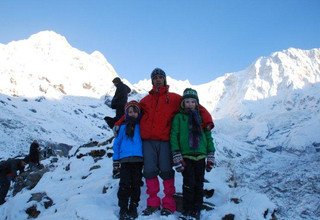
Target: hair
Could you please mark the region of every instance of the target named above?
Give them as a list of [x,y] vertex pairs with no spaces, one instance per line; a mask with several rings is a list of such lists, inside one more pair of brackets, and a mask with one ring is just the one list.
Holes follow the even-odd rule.
[[139,114],[140,113],[140,109],[136,106],[133,105],[129,106],[126,110],[127,115],[128,113],[130,108],[132,108],[134,112]]
[[114,83],[120,83],[121,81],[122,80],[118,77],[115,78],[111,81]]

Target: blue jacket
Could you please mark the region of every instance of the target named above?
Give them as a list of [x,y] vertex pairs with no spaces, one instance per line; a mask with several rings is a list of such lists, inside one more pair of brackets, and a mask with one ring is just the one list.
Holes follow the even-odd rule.
[[113,148],[114,153],[113,156],[113,160],[119,160],[128,157],[134,156],[143,157],[142,150],[142,142],[140,134],[140,125],[138,124],[135,125],[134,134],[133,138],[129,138],[126,134],[126,124],[122,124],[120,127],[118,134],[114,141]]

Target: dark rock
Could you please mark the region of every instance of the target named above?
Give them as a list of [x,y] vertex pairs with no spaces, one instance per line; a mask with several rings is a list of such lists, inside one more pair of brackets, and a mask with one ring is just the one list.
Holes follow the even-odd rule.
[[33,201],[35,201],[39,203],[42,202],[44,207],[46,208],[44,209],[47,209],[53,205],[53,201],[50,197],[49,198],[45,192],[42,192],[38,193],[33,193],[31,198],[28,201],[28,202]]
[[76,156],[78,160],[79,159],[83,157],[87,155],[85,155],[81,153]]
[[36,170],[35,168],[32,170],[28,170],[24,172],[19,175],[21,178],[17,179],[19,180],[15,182],[13,186],[13,194],[14,196],[24,188],[30,189],[29,190],[34,188],[40,180],[44,174],[45,173],[49,171],[49,168],[44,168]]
[[280,152],[282,151],[282,146],[276,146],[278,147],[268,148],[267,150],[273,153]]
[[237,198],[231,198],[231,201],[235,203],[235,204],[239,204],[241,201],[241,199]]
[[320,143],[313,142],[315,143],[311,144],[313,145],[316,151],[316,152],[320,152]]
[[7,104],[5,101],[1,100],[0,99],[0,103],[1,103],[6,106]]
[[48,143],[47,141],[45,148],[42,152],[44,156],[44,158],[48,158],[53,156],[68,157],[69,153],[73,146],[67,144],[61,143]]
[[47,194],[44,192],[40,192],[38,193],[33,193],[32,192],[31,197],[28,201],[28,202],[32,201],[36,201],[38,202],[42,201],[42,200]]
[[90,171],[92,170],[101,168],[101,166],[100,165],[96,165],[92,167],[91,166]]
[[90,156],[95,157],[103,157],[106,153],[107,152],[103,149],[99,149],[101,150],[92,150],[89,154]]
[[37,210],[37,209],[36,205],[34,205],[32,206],[28,208],[27,208],[25,212],[28,214],[29,218],[37,218],[38,216],[41,212]]
[[52,157],[54,158],[51,158],[50,162],[52,163],[56,163],[58,160],[58,158],[56,157]]
[[78,147],[78,148],[73,155],[74,157],[76,154],[78,159],[78,155],[77,154],[80,150],[82,148],[94,147],[98,145],[99,142],[90,140],[91,141],[87,143]]
[[225,215],[222,219],[223,220],[234,220],[235,216],[234,214],[229,214]]
[[204,189],[204,197],[207,198],[211,198],[212,197],[214,193],[214,189]]
[[69,171],[70,169],[70,162],[65,168],[66,171]]
[[89,175],[83,176],[82,175],[82,179],[86,179],[87,177],[91,175],[91,173],[87,174]]
[[45,199],[44,203],[43,201],[45,209],[47,209],[53,205],[54,204],[52,199],[49,197],[47,196],[43,199]]
[[109,188],[110,187],[104,186],[102,190],[103,195],[104,194],[107,193],[107,192]]
[[36,102],[40,102],[46,99],[46,98],[42,96],[43,97],[36,98],[35,100]]

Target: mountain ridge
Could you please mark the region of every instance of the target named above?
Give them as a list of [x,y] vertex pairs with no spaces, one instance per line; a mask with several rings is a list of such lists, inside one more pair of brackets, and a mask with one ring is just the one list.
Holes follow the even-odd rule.
[[[239,218],[263,219],[261,214],[255,212],[269,208],[269,216],[273,209],[278,209],[280,217],[290,219],[315,219],[320,209],[315,202],[319,197],[318,191],[320,181],[319,172],[307,165],[319,166],[320,139],[317,130],[320,125],[320,49],[304,50],[291,48],[283,51],[273,53],[267,57],[260,57],[247,68],[239,72],[229,73],[207,83],[193,86],[188,80],[181,81],[166,77],[171,91],[181,94],[185,87],[192,87],[198,91],[200,101],[213,115],[216,126],[212,133],[217,145],[216,155],[218,166],[208,177],[211,182],[209,186],[215,187],[218,194],[208,201],[216,203],[216,210],[212,214],[219,219],[231,208]],[[102,118],[106,115],[115,115],[114,111],[104,104],[111,100],[114,89],[111,80],[118,74],[99,51],[89,54],[72,47],[64,37],[53,32],[44,32],[32,36],[28,40],[11,42],[6,45],[0,45],[0,132],[1,136],[0,147],[2,159],[28,153],[28,143],[37,138],[42,147],[61,143],[77,147],[92,140],[101,141],[113,134],[105,124]],[[91,159],[85,157],[81,160],[74,158],[61,158],[58,166],[31,192],[43,190],[45,185],[51,189],[50,177],[57,181],[61,175],[66,180],[69,174],[62,170],[68,164],[76,164],[83,167],[94,164]],[[133,85],[125,81],[135,92],[130,95],[129,100],[134,99],[140,100],[151,88],[151,79],[145,79]],[[102,188],[102,180],[109,181],[108,177],[95,174],[86,178],[95,189]],[[79,207],[75,207],[64,198],[50,195],[59,202],[55,208],[67,207],[84,216]],[[111,170],[111,163],[104,157],[100,164],[104,174]],[[26,191],[14,197],[9,197],[10,204],[18,204],[18,198],[26,198],[30,192]],[[68,216],[73,212],[55,214],[52,210],[41,210],[53,219],[58,216]],[[231,196],[241,197],[243,201],[238,207],[228,202]],[[14,212],[0,207],[0,216],[15,216]],[[82,182],[77,182],[79,188],[90,191]],[[303,202],[295,195],[309,195]],[[96,193],[85,198],[97,197],[102,201],[100,193]],[[26,204],[19,204],[19,211],[23,213]],[[82,200],[74,192],[73,201]],[[44,40],[38,39],[48,35],[52,36]],[[250,203],[254,200],[258,200],[260,205]],[[285,168],[296,172],[285,173]],[[115,220],[115,214],[107,212]],[[18,219],[26,218],[22,213]],[[65,192],[62,189],[59,193],[63,196]],[[204,213],[208,219],[211,213]],[[299,180],[299,176],[303,176],[305,180]],[[92,204],[96,209],[101,207]],[[72,180],[68,186],[72,188]],[[114,186],[115,182],[107,182]],[[286,198],[281,197],[283,191]],[[56,40],[60,42],[49,43]],[[232,183],[232,187],[226,185]],[[110,204],[116,206],[116,202]],[[31,38],[33,43],[29,44]]]

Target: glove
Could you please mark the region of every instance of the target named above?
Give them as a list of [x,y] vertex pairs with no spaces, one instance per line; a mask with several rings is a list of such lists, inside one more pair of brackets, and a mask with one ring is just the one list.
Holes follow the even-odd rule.
[[117,179],[120,178],[120,170],[121,166],[120,161],[117,160],[113,162],[113,179]]
[[207,155],[206,170],[208,172],[210,172],[211,171],[215,164],[215,159],[214,154],[215,153],[211,152]]
[[173,161],[174,167],[177,172],[183,172],[184,170],[185,163],[184,163],[182,155],[180,152],[176,152],[174,153],[173,154]]
[[208,123],[206,126],[207,131],[211,131],[215,126],[213,122],[212,123]]
[[116,124],[112,129],[114,136],[115,137],[117,137],[118,132],[119,128],[118,124],[117,126]]

